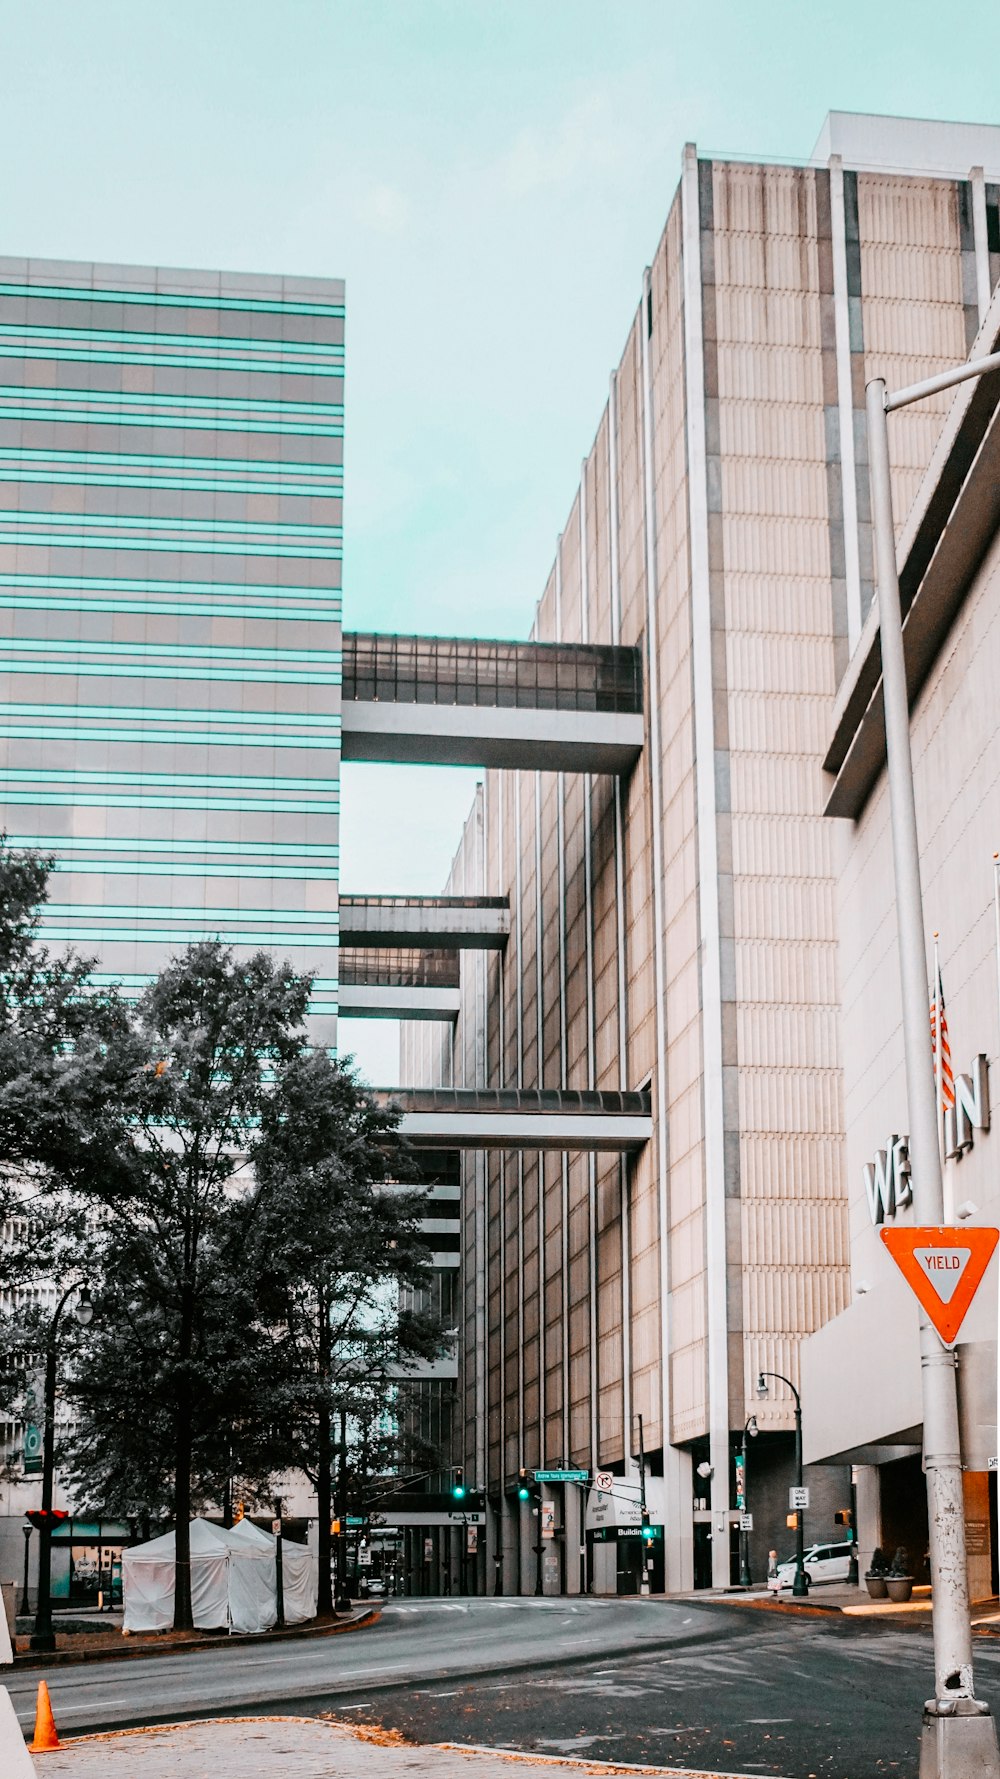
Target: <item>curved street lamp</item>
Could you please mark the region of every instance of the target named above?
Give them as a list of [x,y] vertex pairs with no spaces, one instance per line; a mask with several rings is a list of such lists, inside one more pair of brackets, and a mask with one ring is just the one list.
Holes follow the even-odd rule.
[[[797,1487],[800,1491],[803,1487],[802,1423],[801,1397],[798,1390],[791,1380],[782,1374],[761,1371],[758,1375],[756,1390],[758,1399],[766,1399],[769,1394],[767,1378],[782,1382],[791,1390],[795,1403],[795,1450]],[[799,1506],[796,1510],[796,1570],[792,1590],[793,1597],[807,1597],[808,1585],[804,1565],[804,1512]]]
[[74,1292],[80,1291],[74,1310],[75,1319],[81,1328],[89,1326],[95,1313],[89,1285],[74,1281],[63,1294],[56,1306],[49,1328],[46,1345],[42,1497],[39,1537],[38,1589],[34,1630],[30,1639],[31,1650],[49,1654],[56,1648],[51,1609],[51,1573],[52,1505],[54,1482],[54,1432],[57,1376],[56,1350],[59,1321],[65,1306]]

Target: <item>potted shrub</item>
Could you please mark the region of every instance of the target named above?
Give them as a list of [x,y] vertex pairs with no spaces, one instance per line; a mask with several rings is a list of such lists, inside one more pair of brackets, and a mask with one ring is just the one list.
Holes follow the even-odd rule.
[[885,1583],[889,1599],[897,1603],[904,1603],[910,1600],[914,1581],[907,1552],[904,1547],[897,1547],[891,1564],[885,1573]]
[[872,1554],[871,1562],[865,1576],[865,1581],[869,1596],[873,1599],[887,1599],[888,1591],[886,1576],[889,1566],[888,1560],[880,1547],[876,1547]]

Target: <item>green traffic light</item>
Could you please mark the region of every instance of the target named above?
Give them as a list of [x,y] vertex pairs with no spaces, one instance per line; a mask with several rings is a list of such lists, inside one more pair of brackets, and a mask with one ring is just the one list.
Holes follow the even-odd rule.
[[456,1499],[460,1499],[464,1498],[466,1491],[464,1485],[460,1484],[456,1484],[453,1488],[453,1497]]

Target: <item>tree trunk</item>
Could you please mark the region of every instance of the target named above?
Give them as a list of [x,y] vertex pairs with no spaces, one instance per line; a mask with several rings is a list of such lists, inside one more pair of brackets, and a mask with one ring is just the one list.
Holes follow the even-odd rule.
[[175,1522],[175,1594],[173,1627],[177,1630],[193,1629],[191,1589],[190,1523],[191,1515],[192,1409],[189,1367],[193,1338],[193,1296],[190,1285],[185,1283],[182,1296],[176,1411],[175,1415],[174,1490]]
[[[319,1370],[317,1459],[318,1571],[317,1613],[329,1614],[333,1611],[334,1596],[331,1578],[331,1515],[332,1505],[331,1474],[332,1452],[331,1409],[329,1391],[330,1349],[329,1312],[324,1292],[319,1295]],[[339,1502],[342,1519],[346,1511],[344,1502]]]
[[190,1523],[191,1513],[191,1459],[192,1455],[191,1408],[186,1382],[182,1385],[183,1400],[179,1402],[175,1426],[175,1574],[174,1630],[189,1630],[193,1628],[191,1589]]

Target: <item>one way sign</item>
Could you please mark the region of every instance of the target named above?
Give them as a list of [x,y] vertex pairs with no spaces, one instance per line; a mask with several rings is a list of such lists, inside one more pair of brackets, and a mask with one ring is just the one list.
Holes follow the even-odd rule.
[[1000,1237],[998,1229],[974,1227],[882,1227],[881,1239],[947,1347],[954,1346],[965,1317]]

